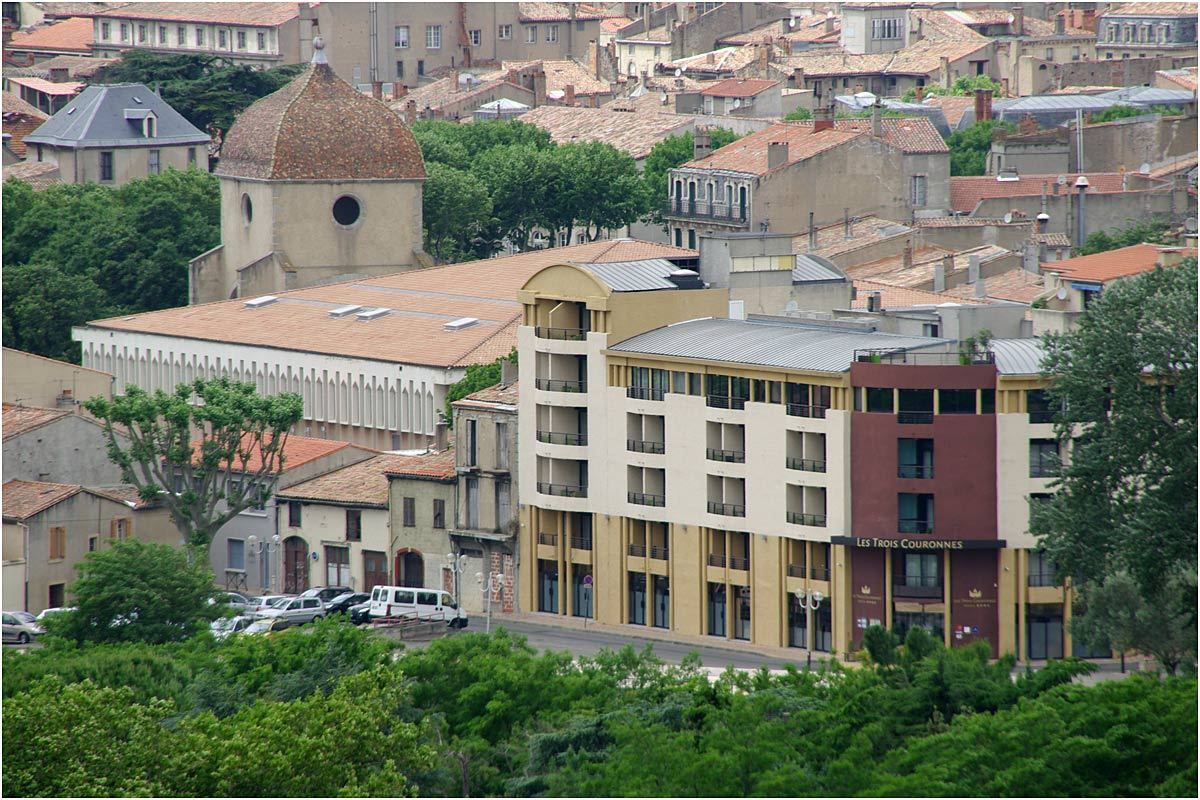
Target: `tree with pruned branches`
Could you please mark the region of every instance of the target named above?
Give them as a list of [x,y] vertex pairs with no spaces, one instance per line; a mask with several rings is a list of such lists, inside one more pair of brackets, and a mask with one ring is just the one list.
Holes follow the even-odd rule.
[[276,475],[284,468],[284,451],[290,428],[302,418],[302,397],[289,393],[268,397],[257,395],[255,385],[218,378],[178,385],[172,394],[160,390],[150,393],[135,386],[128,386],[124,395],[110,401],[102,397],[91,398],[83,406],[103,423],[110,459],[121,468],[125,481],[137,487],[143,500],[163,502],[187,546],[206,553],[218,530],[243,510],[262,503],[270,496]]

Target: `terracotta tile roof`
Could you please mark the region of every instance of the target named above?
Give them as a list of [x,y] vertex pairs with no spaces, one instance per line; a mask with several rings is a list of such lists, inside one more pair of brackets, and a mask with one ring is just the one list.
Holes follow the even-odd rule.
[[1197,91],[1197,67],[1189,67],[1180,69],[1156,71],[1155,76],[1174,83],[1183,88],[1194,92]]
[[450,75],[411,90],[408,94],[389,103],[389,107],[396,113],[402,113],[411,101],[419,111],[427,108],[439,110],[452,103],[459,103],[494,90],[503,84],[504,80],[501,73],[490,73],[487,79],[474,84],[469,90],[460,85],[457,77]]
[[136,486],[128,485],[118,485],[116,486],[94,487],[84,487],[83,491],[138,509],[148,508],[156,504],[148,503],[142,499]]
[[1188,2],[1135,2],[1121,5],[1111,8],[1099,16],[1103,17],[1109,16],[1196,16],[1198,7],[1196,3]]
[[[1045,291],[1043,276],[1029,272],[1020,268],[1015,268],[996,275],[984,278],[985,296],[989,299],[1029,304]],[[975,299],[976,287],[972,284],[962,284],[944,291],[943,295],[969,301]]]
[[94,25],[91,19],[83,17],[77,17],[50,24],[40,25],[26,31],[14,32],[9,48],[15,51],[60,52],[69,52],[90,53],[93,40]]
[[576,4],[575,17],[571,17],[568,3],[546,2],[522,2],[518,4],[518,17],[523,21],[537,22],[544,21],[550,22],[574,20],[581,21],[593,21],[603,19],[611,16],[610,12],[597,5],[582,3]]
[[456,477],[455,462],[455,452],[452,447],[445,450],[418,454],[390,454],[392,459],[385,471],[386,475],[399,478],[408,478],[429,479],[443,481],[452,480]]
[[614,34],[622,28],[630,24],[634,21],[626,17],[611,17],[601,21],[600,27],[603,32]]
[[549,132],[553,140],[560,144],[575,141],[597,141],[609,144],[628,153],[636,160],[644,159],[656,144],[671,135],[691,126],[692,119],[664,111],[662,105],[644,106],[647,110],[622,111],[614,109],[614,104],[610,103],[599,109],[561,106],[541,106],[521,115],[520,121],[535,125]]
[[498,405],[516,407],[519,397],[519,382],[515,381],[505,386],[498,384],[477,391],[453,403],[454,407],[489,407]]
[[856,297],[851,303],[851,309],[865,310],[868,306],[868,294],[875,292],[880,293],[881,309],[889,309],[910,308],[915,306],[938,305],[949,303],[958,303],[970,305],[980,305],[979,301],[972,299],[949,299],[944,295],[923,290],[900,287],[868,280],[854,280],[853,284],[856,290]]
[[98,17],[112,17],[126,19],[161,20],[177,22],[190,22],[256,26],[278,26],[299,16],[299,3],[269,2],[250,3],[230,2],[138,2],[125,5],[118,8],[97,13]]
[[14,178],[27,182],[35,189],[44,189],[50,186],[63,183],[58,165],[50,162],[24,161],[6,166],[2,170],[3,180]]
[[82,486],[37,481],[11,480],[3,483],[3,516],[9,519],[26,520],[76,494],[82,490]]
[[1181,172],[1189,171],[1197,166],[1198,162],[1197,154],[1194,153],[1189,156],[1174,159],[1167,163],[1152,169],[1146,174],[1153,179],[1164,179]]
[[[1144,243],[1109,251],[1055,262],[1042,263],[1042,270],[1063,273],[1069,280],[1104,283],[1115,279],[1150,271],[1154,269],[1164,248],[1159,245]],[[1195,257],[1197,253],[1195,248],[1183,250],[1184,257]]]
[[[883,139],[905,153],[948,153],[949,149],[934,125],[927,117],[885,117],[881,119]],[[851,118],[835,120],[835,128],[870,132],[872,120]],[[812,128],[812,121],[804,121],[797,124]]]
[[716,83],[709,86],[701,92],[702,95],[720,97],[753,97],[771,88],[779,86],[779,81],[749,78],[730,78]]
[[608,82],[598,80],[582,65],[572,60],[537,60],[533,61],[502,61],[500,71],[480,76],[481,80],[491,80],[501,78],[510,70],[522,71],[536,66],[540,64],[546,75],[546,84],[547,92],[564,91],[567,85],[573,85],[576,96],[587,96],[599,94],[610,94],[613,90]]
[[11,115],[23,115],[44,121],[50,117],[14,93],[3,91],[2,96],[2,109],[5,120]]
[[844,232],[844,224],[840,222],[817,228],[817,247],[810,251],[808,232],[793,237],[793,253],[818,255],[829,258],[889,239],[913,235],[913,229],[905,224],[871,215],[854,219],[851,228],[851,237],[846,239]]
[[968,109],[973,109],[974,97],[952,96],[954,95],[940,96],[927,96],[923,102],[924,105],[937,107],[941,109],[950,128],[955,129]]
[[35,77],[22,77],[18,76],[6,78],[10,83],[25,87],[52,96],[65,96],[74,95],[84,88],[85,84],[81,82],[63,82],[57,83]]
[[[1055,174],[1030,174],[1019,176],[1018,180],[998,181],[995,176],[959,176],[950,178],[951,207],[957,212],[972,213],[981,201],[991,198],[997,198],[1040,195],[1045,182],[1052,188],[1059,177]],[[1121,173],[1088,173],[1089,186],[1087,194],[1105,194],[1136,190],[1123,188],[1127,182]],[[1066,176],[1067,184],[1060,192],[1074,192],[1073,185],[1079,174],[1070,174]]]
[[[426,457],[432,464],[437,456],[428,457],[385,453],[291,486],[276,493],[278,498],[298,500],[322,501],[339,505],[357,505],[387,508],[389,497],[389,473],[412,468],[414,462]],[[453,450],[449,450],[450,458],[450,476],[454,475]]]
[[1094,40],[1096,36],[1095,32],[1069,25],[1070,16],[1065,17],[1069,23],[1065,25],[1063,35],[1055,32],[1056,23],[1052,20],[1044,20],[1028,14],[1023,17],[1024,35],[1025,39],[1034,39],[1051,38],[1060,36],[1075,37],[1086,37]]
[[815,14],[807,16],[795,18],[795,24],[785,32],[779,19],[758,26],[748,31],[734,34],[718,40],[717,44],[725,46],[740,46],[748,44],[784,40],[794,43],[837,43],[839,39],[841,18],[837,15],[831,16],[834,22],[832,32],[826,31],[826,16],[822,14]]
[[25,137],[36,129],[50,117],[15,94],[8,92],[3,92],[2,108],[3,112],[3,132],[9,135],[8,145],[10,150],[19,157],[24,158],[26,151]]
[[671,71],[679,69],[685,73],[689,71],[718,74],[731,73],[747,65],[758,57],[756,46],[749,46],[720,48],[712,51],[678,59],[663,64],[664,69]]
[[1066,233],[1035,233],[1031,235],[1034,242],[1056,248],[1071,247],[1070,239]]
[[[279,470],[279,462],[277,456],[275,474],[292,469],[350,446],[349,442],[337,440],[315,438],[289,434],[283,446],[283,469]],[[253,444],[253,439],[248,434],[243,437],[243,446],[251,451],[244,469],[239,458],[234,465],[235,469],[250,473],[255,472],[263,466],[260,451]],[[195,460],[198,461],[201,440],[192,441],[192,448],[196,453]]]
[[16,405],[8,403],[3,403],[3,441],[18,436],[67,416],[71,416],[71,412],[55,409]]
[[919,218],[913,221],[913,227],[920,228],[948,228],[994,226],[1017,225],[1031,225],[1030,221],[1007,223],[1001,218],[991,218],[960,216],[947,216],[945,217]]
[[970,256],[979,256],[982,264],[1011,252],[993,244],[956,252],[942,247],[924,247],[913,252],[911,266],[905,266],[903,254],[898,254],[847,268],[843,270],[854,280],[866,279],[899,287],[914,287],[932,284],[936,265],[943,263],[943,259],[948,256],[952,259],[953,265],[946,275],[967,270]]
[[825,130],[814,133],[809,126],[803,126],[797,123],[778,123],[748,135],[714,151],[704,159],[687,161],[682,167],[718,170],[726,170],[763,176],[769,173],[767,155],[769,143],[784,142],[788,144],[787,162],[774,169],[781,169],[842,145],[862,135],[859,131],[840,129]]
[[[696,258],[696,251],[636,240],[613,240],[535,251],[510,256],[406,272],[364,280],[355,280],[276,293],[279,301],[258,309],[246,309],[243,299],[202,304],[94,321],[89,327],[328,354],[388,362],[446,367],[489,362],[511,351],[522,312],[515,294],[531,276],[544,267],[563,262],[618,262],[652,258]],[[333,319],[328,310],[347,305],[393,309],[391,314],[366,322],[350,317]],[[445,322],[472,316],[481,322],[453,333],[444,330]]]
[[[400,117],[380,102],[361,93],[333,73],[329,64],[312,64],[285,87],[255,102],[238,116],[225,138],[216,175],[275,180],[318,180],[423,179],[426,172],[417,142]],[[346,136],[351,129],[354,133],[353,144]]]

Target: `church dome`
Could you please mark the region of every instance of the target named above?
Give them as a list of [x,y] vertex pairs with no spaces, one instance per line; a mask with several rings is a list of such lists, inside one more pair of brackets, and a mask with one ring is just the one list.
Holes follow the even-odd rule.
[[317,41],[313,62],[288,85],[252,104],[239,115],[225,137],[216,174],[224,177],[278,180],[392,180],[423,179],[426,174],[419,146],[402,119],[380,102],[361,93],[332,72]]

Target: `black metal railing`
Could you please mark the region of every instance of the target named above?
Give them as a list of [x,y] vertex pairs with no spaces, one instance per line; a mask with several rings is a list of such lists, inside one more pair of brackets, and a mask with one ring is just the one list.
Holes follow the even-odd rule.
[[732,504],[712,501],[708,501],[707,506],[708,512],[728,516],[745,517],[745,504]]
[[792,403],[786,404],[786,414],[793,416],[816,418],[825,418],[828,407],[824,406]]
[[932,424],[934,415],[932,411],[900,411],[897,415],[897,421],[901,424]]
[[746,571],[749,570],[749,558],[729,557],[729,569]]
[[787,564],[787,575],[790,577],[803,578],[805,575],[805,564]]
[[591,536],[583,536],[573,535],[571,538],[571,547],[578,550],[589,551],[593,550],[593,540]]
[[707,405],[710,407],[734,410],[743,410],[748,398],[709,394],[706,398]]
[[933,525],[933,521],[929,519],[900,519],[898,522],[898,531],[901,533],[913,533],[920,534],[932,532]]
[[627,388],[627,398],[646,400],[659,401],[664,400],[665,390],[651,387],[631,386]]
[[934,579],[930,580],[896,581],[893,585],[893,594],[902,597],[942,597],[944,588]]
[[540,379],[535,379],[535,387],[540,390],[561,392],[578,393],[583,393],[587,391],[587,381],[576,381],[538,378]]
[[534,335],[538,338],[556,340],[579,341],[585,340],[588,330],[577,328],[563,328],[536,326]]
[[627,439],[627,450],[634,452],[648,453],[653,454],[663,454],[665,451],[665,443],[646,440]]
[[885,363],[891,365],[935,365],[992,364],[996,361],[992,351],[979,351],[968,354],[957,352],[919,352],[890,349],[861,349],[854,352],[854,361],[860,363]]
[[724,221],[740,224],[744,224],[747,219],[747,208],[739,203],[731,204],[698,199],[680,198],[670,198],[663,208],[663,215]]
[[632,543],[628,545],[628,555],[636,557],[646,557],[646,549],[645,545]]
[[822,460],[787,457],[786,462],[787,468],[797,470],[817,472],[823,473],[826,472],[826,461]]
[[539,532],[538,535],[538,543],[542,545],[555,546],[557,545],[557,533]]
[[898,467],[898,477],[902,478],[925,479],[930,479],[934,477],[933,465],[925,465],[905,464]]
[[826,527],[826,515],[815,514],[811,514],[799,512],[787,511],[787,520],[789,523],[816,527]]
[[830,569],[827,567],[810,567],[810,579],[817,580],[828,581],[830,576]]
[[707,560],[708,566],[718,567],[722,568],[726,566],[726,558],[724,554],[710,553]]
[[665,561],[669,559],[669,547],[654,545],[650,547],[649,554],[652,559],[661,560]]
[[539,442],[554,444],[558,444],[576,446],[584,446],[588,444],[588,438],[587,434],[572,433],[562,433],[538,430],[536,435]]
[[711,460],[734,463],[744,463],[745,459],[745,450],[729,450],[713,448],[707,448],[707,459]]
[[586,486],[555,484],[549,483],[537,482],[537,489],[538,493],[555,496],[570,497],[588,497],[588,487]]
[[1029,477],[1034,478],[1049,478],[1058,477],[1062,466],[1056,460],[1050,461],[1043,461],[1031,463]]
[[1028,576],[1027,584],[1031,587],[1055,587],[1060,584],[1053,572],[1031,572]]
[[665,506],[665,495],[636,492],[628,492],[628,502],[635,504],[660,507]]

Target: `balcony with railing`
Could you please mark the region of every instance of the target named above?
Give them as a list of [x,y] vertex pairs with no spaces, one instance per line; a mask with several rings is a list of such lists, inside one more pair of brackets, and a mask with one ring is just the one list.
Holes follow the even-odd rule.
[[576,485],[560,484],[537,482],[537,489],[538,493],[546,495],[564,497],[575,497],[586,498],[588,495],[588,487]]
[[707,450],[707,459],[710,460],[731,463],[745,463],[745,450],[732,450],[713,448],[709,447]]
[[627,498],[629,503],[648,506],[661,507],[665,506],[665,495],[639,492],[627,492]]
[[584,551],[591,551],[593,548],[593,539],[591,536],[571,535],[571,548]]
[[744,225],[747,221],[747,207],[739,203],[732,204],[699,199],[679,198],[671,198],[663,205],[663,215],[669,217],[679,217],[691,219],[711,220],[717,222],[724,222],[735,225]]
[[810,418],[825,418],[828,407],[824,406],[793,403],[787,403],[785,407],[786,413],[791,416],[805,417]]
[[933,519],[909,519],[901,518],[898,522],[898,532],[909,534],[925,534],[932,533],[933,529]]
[[708,555],[707,562],[708,566],[723,568],[726,566],[726,556],[721,553],[711,553]]
[[1027,586],[1031,587],[1056,587],[1060,584],[1053,571],[1036,571],[1028,574]]
[[558,536],[557,533],[543,532],[538,532],[538,544],[542,545],[553,546],[557,545]]
[[804,564],[790,563],[787,566],[787,573],[788,577],[801,578],[805,578],[806,569]]
[[1054,423],[1055,413],[1053,410],[1031,410],[1028,412],[1029,422],[1035,424]]
[[927,598],[943,596],[943,588],[937,576],[909,576],[898,578],[893,584],[893,594],[898,597],[912,597]]
[[786,467],[790,469],[804,471],[826,473],[826,461],[814,459],[786,457]]
[[744,504],[735,504],[720,502],[708,501],[707,505],[707,509],[709,513],[727,516],[741,517],[745,517],[746,513],[746,508]]
[[573,446],[586,446],[588,443],[588,435],[579,433],[562,433],[542,430],[538,430],[536,434],[537,441],[549,444],[555,444]]
[[815,566],[810,568],[809,573],[809,577],[813,580],[828,581],[830,578],[830,571],[829,567]]
[[733,410],[744,410],[747,398],[742,397],[710,394],[706,396],[706,403],[708,407]]
[[816,527],[826,527],[826,515],[791,511],[787,511],[787,522],[794,524]]
[[627,439],[627,450],[631,452],[635,452],[651,454],[665,454],[665,443],[661,442],[635,439]]
[[911,464],[900,464],[896,475],[900,478],[915,479],[932,479],[934,476],[934,470],[932,465]]
[[897,412],[897,421],[901,424],[932,424],[934,419],[934,415],[932,411],[902,411]]
[[633,399],[656,401],[663,401],[665,394],[665,390],[658,388],[643,386],[631,386],[627,388],[627,397]]
[[748,557],[731,557],[728,560],[729,568],[733,570],[749,571],[750,562]]
[[537,378],[535,381],[535,387],[540,390],[547,391],[573,393],[583,393],[587,392],[587,382],[576,380],[565,380],[542,378]]
[[650,547],[649,554],[650,558],[664,561],[669,560],[669,547],[662,545],[654,545]]
[[647,549],[644,544],[630,543],[628,546],[628,556],[643,558],[646,556]]
[[580,328],[546,327],[542,326],[535,327],[535,338],[563,341],[585,341],[589,330]]

